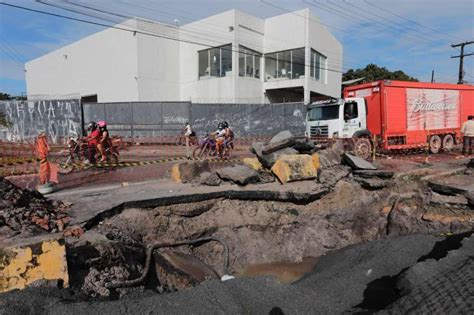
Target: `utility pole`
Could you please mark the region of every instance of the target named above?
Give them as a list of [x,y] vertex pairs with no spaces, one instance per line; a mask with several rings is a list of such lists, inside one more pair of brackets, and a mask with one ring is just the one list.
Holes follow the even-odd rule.
[[458,80],[458,84],[463,84],[464,82],[463,78],[464,74],[463,65],[464,57],[470,56],[474,55],[474,53],[464,54],[464,47],[467,45],[473,44],[474,42],[474,41],[467,41],[465,42],[451,45],[451,47],[455,48],[456,47],[461,47],[460,51],[460,55],[455,56],[451,56],[451,58],[460,58],[459,69]]
[[431,79],[431,83],[434,83],[434,70],[432,70]]

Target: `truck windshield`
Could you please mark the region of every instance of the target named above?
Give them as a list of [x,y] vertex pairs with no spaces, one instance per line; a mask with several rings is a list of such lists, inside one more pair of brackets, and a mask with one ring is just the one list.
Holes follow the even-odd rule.
[[310,108],[308,112],[308,120],[310,121],[327,120],[331,120],[338,119],[339,117],[339,105],[333,105],[331,106],[327,106]]

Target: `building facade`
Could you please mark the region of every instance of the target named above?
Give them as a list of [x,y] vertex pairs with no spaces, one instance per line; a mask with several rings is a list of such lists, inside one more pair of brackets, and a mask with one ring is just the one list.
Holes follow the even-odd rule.
[[339,97],[341,89],[342,46],[308,9],[264,19],[259,18],[236,10],[232,10],[181,26],[170,25],[138,19],[125,21],[116,28],[109,28],[26,63],[25,69],[28,95],[32,98],[39,95],[78,94],[86,101],[110,102],[121,101],[188,101],[206,103],[255,103],[303,101],[307,103],[322,96]]

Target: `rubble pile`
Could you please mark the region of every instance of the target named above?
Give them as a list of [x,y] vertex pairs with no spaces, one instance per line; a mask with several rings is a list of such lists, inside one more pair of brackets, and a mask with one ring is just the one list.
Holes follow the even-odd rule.
[[33,230],[37,227],[41,230],[52,233],[58,232],[62,232],[71,220],[66,212],[69,206],[59,201],[51,201],[44,198],[43,195],[37,192],[19,188],[4,178],[0,176],[0,226],[1,234],[15,234],[20,233],[25,230]]

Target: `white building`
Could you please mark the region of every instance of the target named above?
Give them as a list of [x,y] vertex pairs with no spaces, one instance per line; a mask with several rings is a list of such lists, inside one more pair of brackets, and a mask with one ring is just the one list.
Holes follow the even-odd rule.
[[222,103],[308,101],[319,96],[340,96],[341,80],[342,46],[308,9],[264,19],[261,19],[236,10],[232,10],[181,26],[170,25],[138,19],[126,21],[116,26],[124,29],[109,28],[26,63],[26,77],[28,96],[45,95],[78,94],[86,100],[102,102],[129,101],[184,101]]

